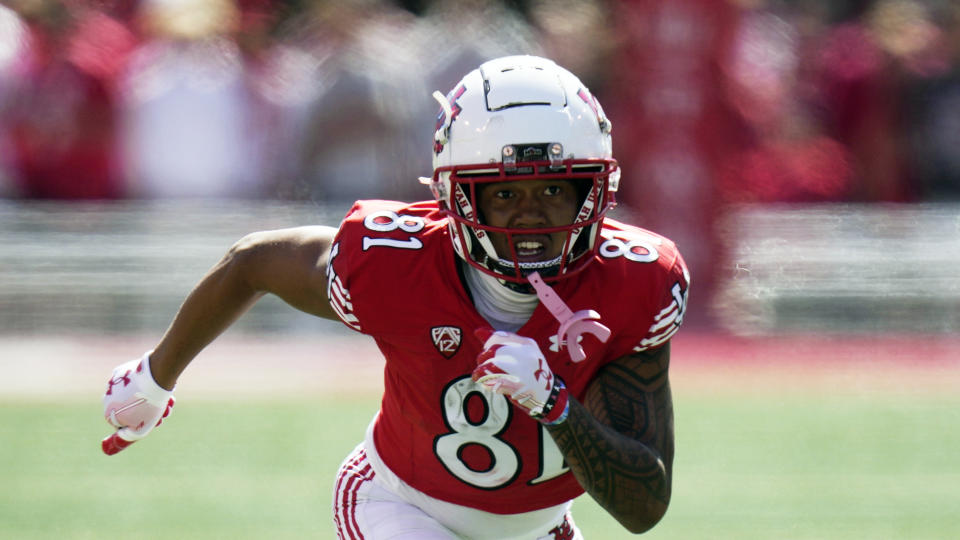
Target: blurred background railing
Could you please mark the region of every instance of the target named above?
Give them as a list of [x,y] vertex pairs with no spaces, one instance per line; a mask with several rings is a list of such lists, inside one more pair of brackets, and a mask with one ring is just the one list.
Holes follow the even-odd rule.
[[845,334],[944,334],[960,332],[960,204],[885,205],[831,205],[749,206],[731,209],[722,226],[730,242],[732,269],[721,279],[714,309],[722,327],[740,335],[796,333]]
[[[956,332],[960,323],[960,247],[960,4],[952,0],[647,0],[638,2],[553,0],[371,0],[301,2],[272,0],[5,0],[0,9],[0,329],[2,333],[107,332],[161,332],[191,286],[237,238],[256,229],[313,223],[335,224],[354,198],[424,199],[428,194],[415,178],[427,173],[437,107],[429,93],[447,90],[483,60],[507,54],[542,54],[573,70],[593,90],[614,122],[614,152],[624,170],[618,215],[677,240],[694,276],[689,327],[742,334],[790,332]],[[266,299],[239,326],[239,331],[296,332],[330,328]]]
[[[792,333],[849,334],[854,333],[960,333],[960,204],[880,206],[823,204],[782,206],[750,205],[731,208],[722,224],[732,266],[719,276],[717,297],[711,309],[719,330],[753,336]],[[347,205],[288,202],[218,201],[178,201],[58,202],[0,202],[0,334],[63,334],[160,333],[194,284],[222,256],[226,249],[248,231],[316,223],[336,223],[347,210]],[[342,328],[297,312],[273,297],[265,297],[237,325],[235,332],[306,333],[336,332]]]
[[[346,206],[285,202],[218,201],[199,202],[141,201],[81,202],[35,201],[31,202],[0,202],[0,334],[20,334],[38,337],[62,334],[155,334],[159,337],[194,284],[220,259],[229,247],[249,231],[318,223],[336,224],[348,210]],[[274,297],[265,297],[236,326],[237,332],[320,332],[338,329],[329,323],[295,311]]]

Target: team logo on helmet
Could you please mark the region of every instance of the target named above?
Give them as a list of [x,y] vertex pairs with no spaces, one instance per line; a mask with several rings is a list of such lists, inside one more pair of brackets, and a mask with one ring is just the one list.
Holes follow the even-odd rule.
[[440,354],[449,359],[453,357],[459,349],[462,341],[462,331],[460,328],[451,326],[438,326],[431,328],[431,338],[434,345]]
[[602,132],[609,133],[611,128],[610,123],[598,101],[596,99],[591,93],[584,88],[580,88],[577,94],[593,111],[597,118],[598,123]]
[[[435,129],[439,130],[445,126],[449,127],[460,113],[462,108],[457,101],[466,91],[466,87],[462,84],[447,96],[447,100],[450,104],[451,110],[450,118],[447,120],[445,111],[441,109],[438,115]],[[434,153],[438,154],[443,151],[445,143],[435,139],[434,146]]]

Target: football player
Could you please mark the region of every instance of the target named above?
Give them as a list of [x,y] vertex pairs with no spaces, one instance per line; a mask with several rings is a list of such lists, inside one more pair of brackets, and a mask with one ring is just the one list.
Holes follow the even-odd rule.
[[586,491],[630,532],[646,532],[662,518],[670,501],[674,442],[672,404],[668,375],[670,340],[683,320],[690,277],[674,244],[660,235],[604,217],[613,206],[620,173],[611,151],[611,123],[594,97],[573,74],[542,57],[518,56],[490,60],[468,74],[446,95],[434,93],[441,106],[434,138],[434,171],[427,183],[435,199],[427,202],[358,201],[337,228],[314,226],[253,233],[239,241],[191,292],[155,349],[115,370],[104,398],[105,416],[118,430],[102,442],[105,453],[115,453],[143,437],[171,411],[173,386],[188,363],[263,294],[274,294],[302,311],[339,321],[375,340],[385,359],[385,388],[381,406],[364,439],[344,461],[334,483],[333,519],[339,538],[494,539],[582,538],[570,514],[571,500]]

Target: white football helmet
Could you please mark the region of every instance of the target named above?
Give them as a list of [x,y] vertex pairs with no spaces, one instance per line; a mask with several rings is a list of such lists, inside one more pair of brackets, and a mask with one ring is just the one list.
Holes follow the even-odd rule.
[[[507,283],[527,283],[527,274],[537,270],[545,281],[554,281],[578,273],[594,258],[603,218],[614,205],[620,170],[612,157],[611,124],[597,101],[576,76],[548,59],[530,56],[511,56],[488,61],[466,75],[446,97],[437,91],[433,94],[441,106],[434,139],[433,176],[420,181],[428,184],[441,209],[448,218],[454,249],[467,263]],[[476,207],[478,183],[553,178],[582,179],[580,209],[574,222],[566,226],[536,229],[497,228],[486,225]],[[528,233],[553,233],[562,231],[567,233],[562,254],[554,260],[539,262],[519,262],[513,235]],[[505,233],[514,255],[508,259],[498,255],[487,232]]]

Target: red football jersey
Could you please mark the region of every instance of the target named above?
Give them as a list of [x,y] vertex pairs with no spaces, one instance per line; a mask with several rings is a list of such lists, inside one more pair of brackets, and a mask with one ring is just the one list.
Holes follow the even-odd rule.
[[[521,513],[560,504],[584,492],[564,464],[562,456],[544,427],[511,405],[505,396],[492,393],[470,379],[482,346],[473,330],[489,325],[475,309],[460,278],[445,218],[434,202],[360,201],[349,211],[336,236],[328,269],[328,290],[332,306],[349,327],[373,337],[386,359],[384,395],[373,438],[384,463],[406,483],[435,498],[495,513]],[[542,304],[517,333],[537,340],[555,375],[564,381],[571,394],[580,399],[600,366],[630,353],[664,344],[682,323],[688,285],[687,270],[673,243],[660,236],[607,218],[597,259],[584,271],[552,286],[572,310],[594,309],[613,334],[606,344],[587,334],[582,340],[587,360],[574,364],[565,348],[558,349],[556,334],[559,324]]]

